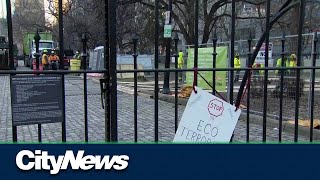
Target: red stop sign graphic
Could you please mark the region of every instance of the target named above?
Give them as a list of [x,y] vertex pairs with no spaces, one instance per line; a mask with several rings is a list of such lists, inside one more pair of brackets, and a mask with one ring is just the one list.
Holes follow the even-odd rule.
[[208,106],[208,110],[211,115],[217,117],[221,115],[222,115],[223,111],[224,111],[223,102],[217,99],[214,99],[210,101]]

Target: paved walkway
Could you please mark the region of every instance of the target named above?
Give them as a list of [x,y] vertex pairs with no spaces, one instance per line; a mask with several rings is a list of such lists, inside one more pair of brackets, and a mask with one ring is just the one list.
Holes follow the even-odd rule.
[[[66,112],[67,142],[84,142],[84,136],[83,98],[83,80],[78,77],[66,77],[65,83],[66,87]],[[89,128],[89,141],[94,142],[104,142],[104,111],[101,107],[99,84],[88,79],[88,106]],[[119,141],[124,142],[132,142],[134,139],[133,106],[133,95],[121,92],[118,92],[118,123]],[[138,140],[141,142],[150,142],[154,141],[154,100],[143,96],[138,96]],[[9,76],[0,76],[0,139],[1,142],[12,142],[11,115]],[[174,136],[174,105],[163,101],[159,101],[159,140],[163,142],[171,142]],[[42,125],[43,142],[61,142],[61,123],[49,124]],[[18,127],[18,141],[31,142],[37,142],[37,125],[28,126]],[[246,125],[240,120],[236,127],[234,141],[246,142]],[[262,128],[260,125],[250,124],[250,141],[262,142]],[[267,132],[267,141],[277,141],[278,137],[278,131],[268,127]],[[293,142],[293,134],[289,134],[283,133],[283,141],[288,141]],[[179,105],[179,118],[183,114],[184,107]],[[299,141],[308,141],[307,137],[299,137]]]

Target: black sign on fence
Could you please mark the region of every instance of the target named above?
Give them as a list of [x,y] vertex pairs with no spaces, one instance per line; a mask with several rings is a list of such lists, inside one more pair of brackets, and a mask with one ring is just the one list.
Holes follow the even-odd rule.
[[62,75],[42,75],[40,76],[11,76],[11,82],[12,120],[13,126],[17,126],[35,124],[40,124],[62,122],[63,120],[63,116],[62,114],[63,110],[62,101],[63,103],[62,88]]

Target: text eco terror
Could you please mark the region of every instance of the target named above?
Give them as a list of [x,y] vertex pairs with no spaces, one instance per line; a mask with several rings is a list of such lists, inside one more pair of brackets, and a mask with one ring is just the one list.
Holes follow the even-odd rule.
[[[89,170],[93,168],[97,170],[105,169],[106,170],[114,169],[117,170],[125,170],[128,166],[129,156],[125,155],[117,155],[109,156],[107,155],[102,157],[99,155],[88,155],[84,156],[85,151],[81,150],[75,155],[72,150],[67,150],[65,155],[59,155],[57,158],[53,155],[48,155],[48,151],[35,150],[34,152],[27,150],[22,150],[17,154],[16,159],[16,164],[21,170],[28,171],[33,169],[38,170],[48,170],[52,175],[57,174],[62,170],[66,170],[70,163],[72,170]],[[27,158],[27,162],[23,160]]]

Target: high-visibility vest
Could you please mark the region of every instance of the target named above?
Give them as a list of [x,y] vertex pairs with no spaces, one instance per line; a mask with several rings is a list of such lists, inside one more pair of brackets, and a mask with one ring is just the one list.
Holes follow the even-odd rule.
[[[277,61],[276,67],[281,67],[282,65],[282,58],[279,58]],[[287,60],[285,60],[284,66],[287,67],[289,66],[289,61]]]
[[[282,58],[280,58],[277,60],[276,67],[282,67]],[[284,67],[290,67],[290,62],[289,61],[285,59]],[[275,73],[278,74],[279,70],[275,70]]]
[[[264,70],[260,70],[259,72],[261,76],[262,75],[264,74]],[[260,68],[263,68],[264,66],[264,64],[260,64]]]
[[[258,67],[256,63],[254,63],[252,67],[254,68],[262,68],[265,66],[262,64],[260,64],[260,67]],[[264,71],[265,70],[259,70],[258,74],[263,75]],[[257,75],[257,71],[255,74]]]
[[55,61],[59,60],[59,57],[56,55],[50,55],[49,57],[49,61]]
[[296,67],[297,66],[297,62],[295,61],[290,61],[289,63],[289,67]]
[[178,63],[178,68],[182,68],[183,66],[183,52],[179,52]]
[[234,60],[234,68],[241,68],[241,64],[240,59],[236,58]]
[[42,57],[42,63],[43,65],[48,64],[48,56],[45,54],[43,54]]

